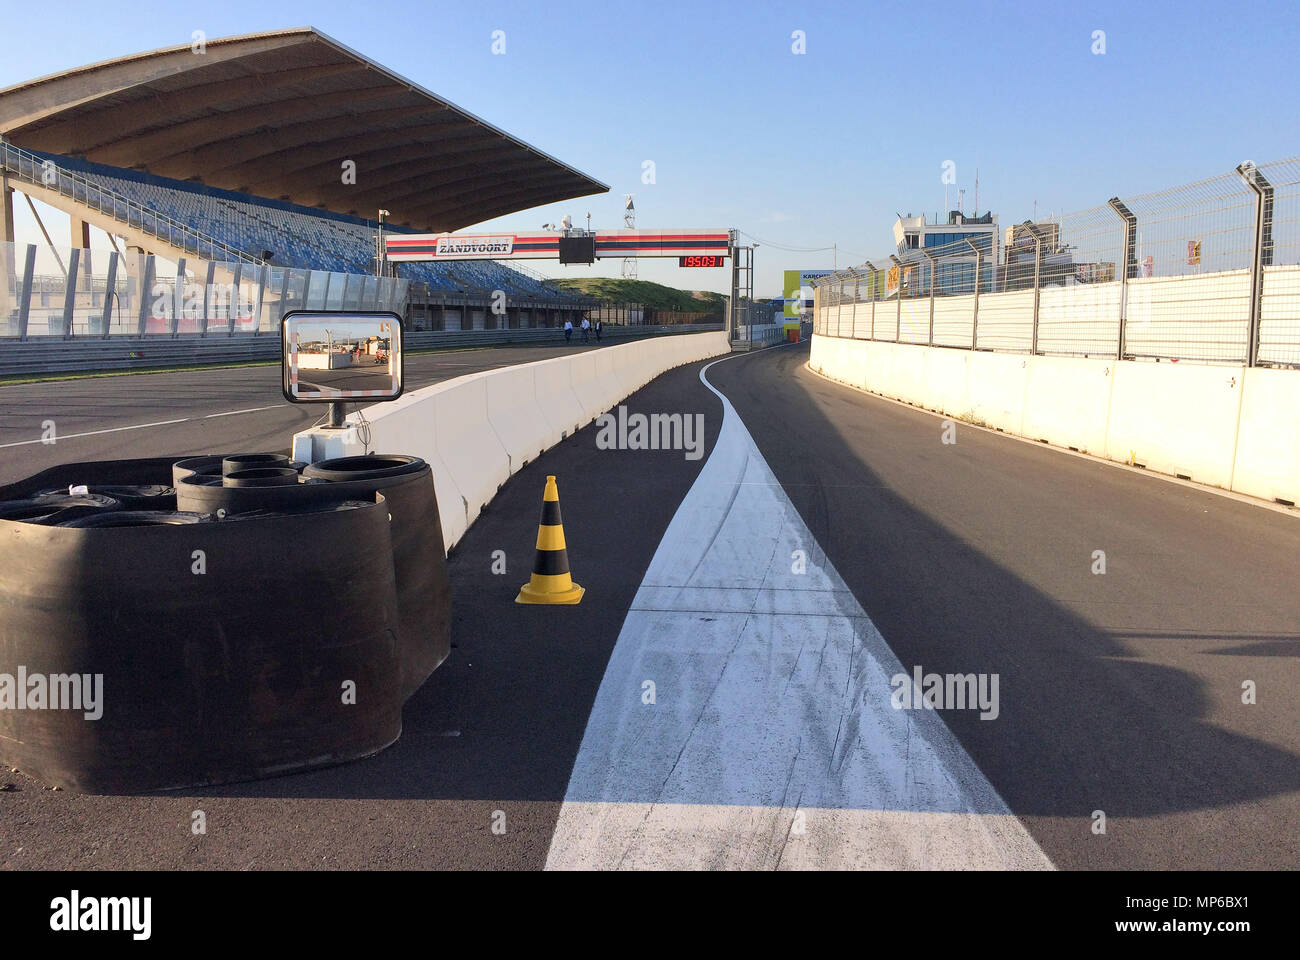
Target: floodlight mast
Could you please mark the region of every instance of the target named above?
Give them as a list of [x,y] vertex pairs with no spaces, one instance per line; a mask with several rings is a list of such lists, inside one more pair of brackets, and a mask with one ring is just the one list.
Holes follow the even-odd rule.
[[[624,224],[627,229],[635,229],[636,223],[636,213],[632,198],[635,194],[627,193],[625,197],[625,205]],[[638,265],[636,257],[624,257],[622,264],[622,278],[634,280],[638,278]]]

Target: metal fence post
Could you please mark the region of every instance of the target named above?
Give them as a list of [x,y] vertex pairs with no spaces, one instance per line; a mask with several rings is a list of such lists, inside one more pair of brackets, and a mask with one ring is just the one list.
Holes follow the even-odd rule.
[[1117,360],[1123,360],[1126,354],[1126,333],[1129,280],[1136,276],[1136,230],[1137,218],[1117,196],[1109,199],[1108,204],[1122,220],[1124,225],[1123,256],[1124,263],[1121,272],[1121,288],[1119,328],[1117,342]]
[[851,335],[856,340],[856,323],[857,307],[859,302],[860,286],[860,277],[857,273],[856,268],[851,268],[850,271],[854,278],[853,306],[852,312]]
[[1041,252],[1042,242],[1041,237],[1035,235],[1034,289],[1031,344],[1031,354],[1036,355],[1038,351],[1040,294],[1041,290]]
[[896,312],[896,329],[895,342],[901,342],[901,309],[904,274],[902,262],[896,255],[890,255],[890,259],[894,264],[898,271],[898,282]]
[[1236,171],[1256,197],[1253,244],[1251,264],[1251,290],[1246,351],[1246,366],[1253,367],[1258,364],[1260,341],[1264,267],[1272,265],[1273,257],[1273,241],[1272,236],[1274,188],[1253,163],[1247,162],[1236,167]]
[[975,274],[972,322],[972,328],[971,351],[977,350],[977,338],[980,284],[982,257],[979,247],[968,239],[964,241],[975,252]]
[[935,256],[925,250],[921,250],[922,254],[928,258],[930,266],[929,297],[928,344],[933,347],[934,341],[934,322],[937,273],[937,260]]
[[868,288],[871,299],[870,324],[870,339],[875,340],[875,303],[877,298],[878,278],[878,273],[873,263],[869,260],[864,262],[869,271],[868,276]]

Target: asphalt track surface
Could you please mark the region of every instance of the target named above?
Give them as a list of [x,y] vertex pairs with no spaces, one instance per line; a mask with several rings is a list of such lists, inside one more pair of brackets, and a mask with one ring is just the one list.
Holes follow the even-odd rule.
[[[709,377],[736,407],[779,481],[827,556],[903,664],[941,673],[999,673],[1001,716],[984,722],[972,711],[944,711],[945,722],[1056,867],[1101,869],[1294,868],[1300,861],[1300,725],[1300,518],[958,424],[956,445],[942,444],[942,419],[827,381],[806,369],[807,345],[773,350],[717,366]],[[1256,683],[1257,704],[1242,704],[1242,683]],[[1094,550],[1105,550],[1106,574],[1092,574]],[[1105,836],[1090,830],[1097,809],[1107,816]]]
[[[0,484],[6,484],[60,463],[134,457],[194,455],[212,452],[287,452],[292,434],[310,427],[327,412],[327,404],[289,404],[282,395],[279,365],[256,366],[116,376],[22,384],[0,384]],[[405,389],[413,390],[451,377],[602,347],[562,345],[506,347],[412,354],[405,358]],[[53,421],[56,443],[41,443],[49,421]]]
[[[306,774],[186,793],[142,796],[92,796],[52,791],[19,773],[0,774],[15,790],[0,793],[0,869],[245,869],[406,868],[517,869],[543,866],[587,717],[621,624],[660,538],[704,460],[688,461],[681,451],[598,451],[590,425],[514,475],[448,558],[453,599],[452,656],[406,704],[402,737],[374,758]],[[573,579],[588,589],[581,605],[571,607],[517,606],[513,600],[531,570],[545,476],[557,474]],[[716,435],[721,405],[698,380],[698,364],[665,374],[624,402],[632,412],[704,411],[707,456]],[[207,835],[191,835],[192,812],[206,813]],[[493,552],[506,551],[507,573],[492,574]],[[137,448],[119,455],[145,455]]]
[[[1300,679],[1299,519],[958,424],[956,445],[943,445],[939,418],[828,382],[806,370],[807,347],[775,348],[717,363],[707,377],[731,403],[812,538],[809,565],[835,571],[902,664],[936,672],[999,674],[999,718],[982,722],[975,711],[942,711],[942,720],[1043,853],[1061,868],[1293,868],[1300,859],[1300,720],[1294,702]],[[314,773],[175,795],[86,797],[47,789],[18,773],[0,779],[0,868],[536,868],[546,865],[594,704],[643,577],[719,436],[722,403],[700,381],[700,363],[665,374],[626,402],[630,411],[702,413],[706,432],[705,460],[689,461],[678,451],[599,451],[589,426],[512,477],[449,558],[454,600],[452,657],[408,703],[399,743],[374,758]],[[517,607],[512,598],[528,573],[545,475],[557,474],[573,574],[588,592],[578,607]],[[175,452],[145,431],[118,434],[106,457]],[[207,813],[207,836],[190,834],[191,813]],[[1094,550],[1106,551],[1106,574],[1092,574]],[[1244,681],[1256,683],[1257,704],[1241,703]],[[507,554],[507,574],[491,573],[496,550]],[[272,449],[282,449],[290,427],[276,427]],[[1092,832],[1097,810],[1106,814],[1106,834]],[[249,448],[234,429],[226,443]]]

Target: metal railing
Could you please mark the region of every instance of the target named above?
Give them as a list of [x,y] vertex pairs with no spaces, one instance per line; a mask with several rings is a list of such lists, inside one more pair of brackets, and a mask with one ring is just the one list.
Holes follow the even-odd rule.
[[232,246],[77,173],[58,166],[50,159],[40,157],[0,139],[0,165],[10,177],[54,192],[172,246],[203,259],[260,265],[264,262]]
[[1033,221],[963,230],[963,238],[935,247],[906,247],[816,280],[814,330],[818,335],[1047,355],[1186,360],[1300,367],[1300,157],[1263,165],[1243,164],[1234,171],[1189,185],[1109,202],[1085,211]]
[[282,315],[292,309],[393,311],[402,314],[407,310],[409,280],[236,262],[190,260],[181,256],[175,264],[151,255],[0,242],[0,337],[21,340],[48,338],[254,335],[277,332]]

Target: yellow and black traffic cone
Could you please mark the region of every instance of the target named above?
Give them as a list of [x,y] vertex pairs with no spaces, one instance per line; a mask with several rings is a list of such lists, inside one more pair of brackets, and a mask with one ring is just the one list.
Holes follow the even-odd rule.
[[572,581],[570,573],[555,476],[547,476],[536,545],[536,558],[530,581],[522,587],[516,599],[517,604],[578,604],[586,590]]

